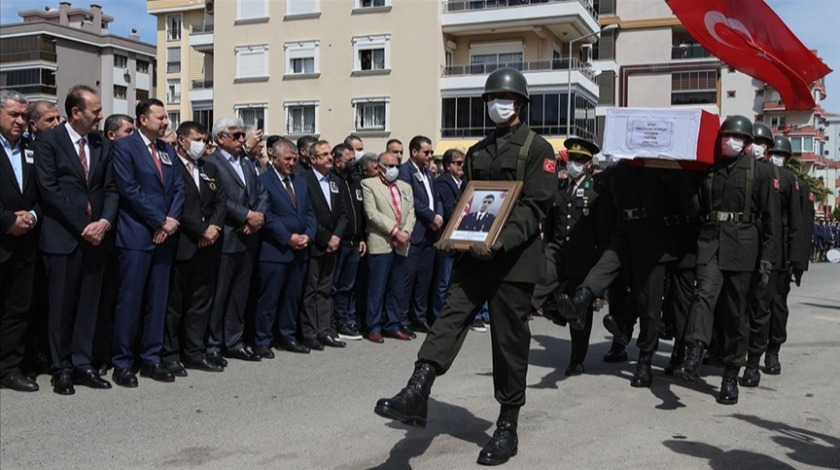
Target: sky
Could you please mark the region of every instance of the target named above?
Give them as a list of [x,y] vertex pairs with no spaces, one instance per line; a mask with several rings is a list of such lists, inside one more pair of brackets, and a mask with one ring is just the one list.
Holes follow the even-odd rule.
[[[840,114],[840,33],[838,29],[840,22],[840,0],[766,0],[770,6],[809,49],[817,49],[819,55],[834,71],[826,77],[827,99],[822,105],[829,112]],[[105,14],[116,18],[109,28],[113,35],[128,36],[133,28],[137,29],[142,41],[151,43],[155,38],[156,22],[154,17],[146,12],[146,0],[69,0],[77,6],[87,7],[92,3],[100,4]],[[58,8],[59,0],[0,0],[0,24],[20,21],[17,12],[21,10],[46,7]]]

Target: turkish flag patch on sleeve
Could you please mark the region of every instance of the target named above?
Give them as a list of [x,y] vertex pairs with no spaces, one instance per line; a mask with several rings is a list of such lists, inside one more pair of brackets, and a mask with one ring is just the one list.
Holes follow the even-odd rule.
[[815,198],[813,193],[809,193],[809,199],[812,203],[815,199]]
[[799,182],[797,179],[795,182],[795,190],[799,191],[800,187],[799,186]]
[[548,173],[555,173],[556,171],[556,163],[555,159],[545,158],[543,164],[543,170]]
[[775,189],[778,190],[780,189],[780,184],[779,179],[775,178],[773,180],[773,184]]

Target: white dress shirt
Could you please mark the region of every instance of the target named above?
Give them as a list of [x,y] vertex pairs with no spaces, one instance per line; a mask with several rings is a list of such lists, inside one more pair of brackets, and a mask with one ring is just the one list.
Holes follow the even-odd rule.
[[65,127],[70,137],[73,147],[76,152],[77,158],[81,158],[79,151],[79,140],[84,138],[85,142],[84,146],[85,154],[85,167],[90,171],[90,153],[89,140],[86,136],[82,136],[75,131],[70,125],[69,123],[65,123]]
[[426,176],[425,171],[421,170],[414,162],[413,160],[409,160],[416,171],[416,174],[419,174],[421,179],[420,180],[424,185],[427,195],[429,203],[429,207],[434,213],[435,209],[434,199],[433,197],[431,187],[427,177]]
[[319,182],[320,188],[326,200],[328,207],[332,210],[331,203],[331,196],[330,181],[329,174],[325,175],[322,174],[317,170],[313,166],[312,170],[318,182]]
[[221,154],[228,162],[231,165],[243,184],[247,186],[247,184],[241,162],[240,157],[231,155],[223,149],[220,149]]
[[[188,158],[184,158],[179,154],[180,159],[189,173],[191,171],[192,179],[196,187],[200,189],[199,170],[198,166],[196,162]],[[192,164],[192,171],[190,168]]]

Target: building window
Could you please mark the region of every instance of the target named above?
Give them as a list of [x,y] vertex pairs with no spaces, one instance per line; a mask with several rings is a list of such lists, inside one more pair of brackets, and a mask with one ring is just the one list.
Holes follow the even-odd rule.
[[198,122],[206,128],[211,130],[213,123],[213,109],[197,110],[193,109],[193,121]]
[[786,120],[785,116],[773,116],[775,117],[771,117],[771,126],[777,127],[786,125]]
[[813,153],[814,151],[814,139],[811,137],[803,137],[802,140],[802,152],[807,153]]
[[236,78],[257,78],[268,77],[268,48],[265,44],[258,46],[250,46],[238,47],[235,49],[236,57]]
[[319,72],[319,41],[307,41],[309,42],[286,43],[285,46],[287,63],[286,68],[286,74],[292,75],[303,74],[313,74]]
[[266,105],[248,105],[244,106],[235,107],[239,118],[243,120],[245,126],[257,129],[265,129],[265,113]]
[[317,123],[317,103],[311,102],[302,103],[285,103],[286,113],[286,134],[291,135],[311,135],[318,134]]
[[137,101],[141,101],[145,100],[149,98],[149,91],[147,90],[136,89],[135,96],[135,100]]
[[236,20],[244,20],[264,18],[268,18],[268,0],[237,0],[237,13]]
[[592,45],[592,60],[608,60],[615,59],[615,30],[611,30],[601,34],[597,42]]
[[8,70],[0,71],[0,89],[13,89],[18,92],[25,94],[39,94],[56,95],[56,86],[55,71],[53,70],[38,68],[30,68],[28,69]]
[[524,45],[520,42],[507,42],[503,43],[479,43],[470,45],[470,74],[485,74],[490,73],[499,68],[513,68],[519,70],[523,70]]
[[353,100],[354,114],[355,118],[353,131],[357,132],[374,131],[382,132],[388,130],[388,100],[384,98],[373,98],[369,99]]
[[116,85],[114,85],[114,99],[127,99],[127,91],[128,91],[126,86]]
[[169,129],[175,130],[176,129],[180,126],[181,121],[180,120],[180,112],[168,112],[169,124]]
[[736,96],[736,91],[732,90],[728,90],[727,93],[727,97],[730,98],[735,98]]
[[357,37],[353,38],[354,52],[354,71],[365,71],[390,70],[390,35],[383,35],[381,36],[375,36]]
[[138,60],[136,62],[136,71],[139,73],[143,73],[148,74],[149,72],[150,63],[148,61]]
[[179,73],[181,70],[181,50],[178,46],[173,48],[167,48],[167,73]]
[[286,3],[287,8],[286,12],[286,16],[309,15],[316,14],[320,12],[319,0],[287,0]]
[[792,148],[792,152],[797,154],[802,153],[803,149],[802,148],[802,138],[800,137],[790,137],[791,144]]
[[114,55],[114,67],[118,69],[123,69],[128,67],[128,57],[123,56],[119,55]]
[[166,15],[166,25],[167,41],[180,41],[181,37],[182,22],[181,15],[180,14],[176,15]]
[[706,71],[678,72],[672,74],[672,82],[671,105],[678,105],[715,104],[717,99],[717,70],[708,70]]
[[180,103],[181,95],[181,85],[180,80],[167,80],[167,103]]
[[355,0],[355,8],[360,9],[381,7],[390,6],[392,0]]

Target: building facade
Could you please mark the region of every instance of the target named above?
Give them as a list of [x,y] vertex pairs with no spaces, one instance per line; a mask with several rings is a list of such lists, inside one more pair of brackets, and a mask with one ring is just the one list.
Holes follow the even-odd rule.
[[104,115],[119,113],[133,115],[136,102],[155,95],[154,81],[156,54],[155,46],[140,42],[137,36],[127,38],[111,35],[108,31],[108,25],[114,18],[103,14],[101,7],[92,4],[89,9],[73,8],[69,2],[61,2],[58,9],[26,10],[19,13],[23,22],[0,26],[0,89],[12,89],[22,92],[31,100],[42,99],[57,103],[63,115],[64,97],[73,85],[83,84],[95,87],[100,91]]

